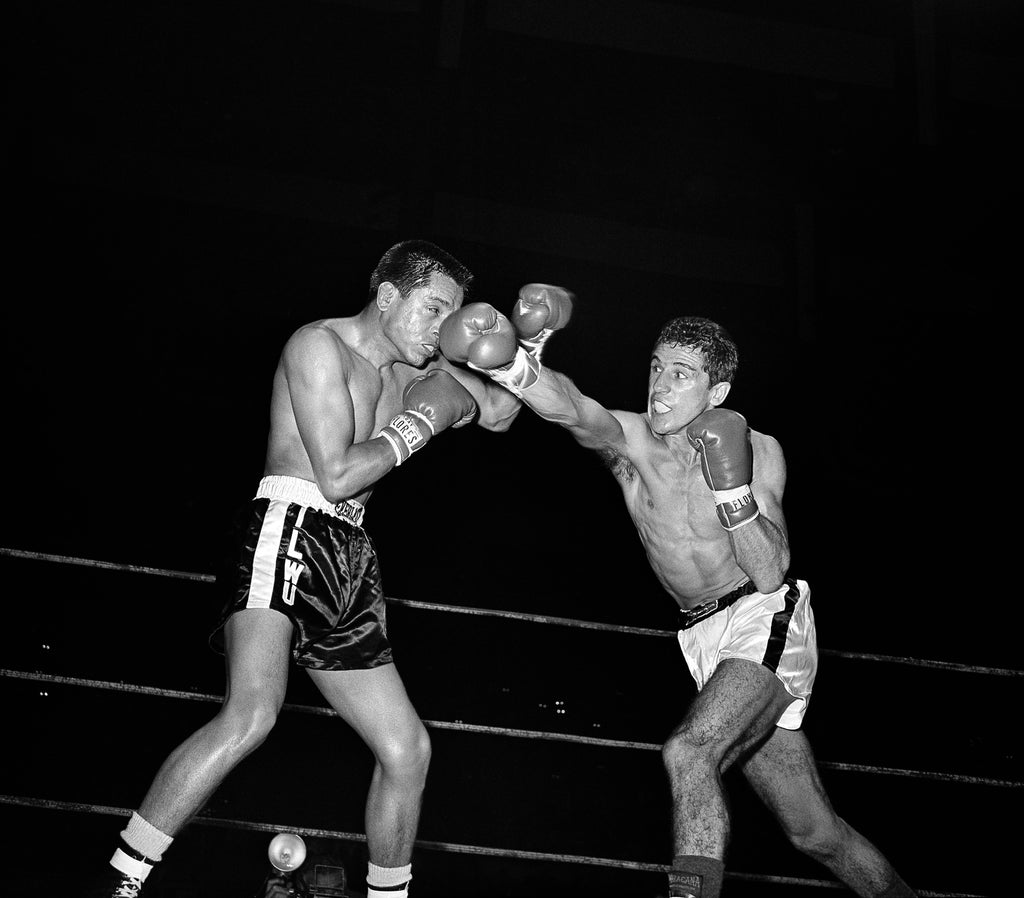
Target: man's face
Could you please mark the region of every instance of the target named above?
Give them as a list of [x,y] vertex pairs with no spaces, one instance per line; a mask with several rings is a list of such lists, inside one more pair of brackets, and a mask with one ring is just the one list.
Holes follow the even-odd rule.
[[653,432],[663,435],[679,432],[709,406],[716,405],[724,399],[723,385],[711,385],[704,364],[703,353],[690,347],[664,344],[658,345],[652,354],[649,372],[648,395],[648,412]]
[[408,364],[419,368],[436,354],[439,341],[439,327],[446,317],[462,305],[464,292],[450,277],[433,271],[428,283],[412,289],[407,297],[397,297],[392,304],[393,319],[391,326],[391,336]]

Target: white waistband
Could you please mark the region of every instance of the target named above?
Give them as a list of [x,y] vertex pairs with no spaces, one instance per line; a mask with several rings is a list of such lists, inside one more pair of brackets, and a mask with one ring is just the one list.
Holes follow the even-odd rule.
[[276,475],[268,475],[261,478],[255,498],[282,499],[312,508],[347,521],[360,527],[365,510],[363,505],[352,500],[345,500],[335,504],[328,501],[320,491],[316,483],[295,477]]

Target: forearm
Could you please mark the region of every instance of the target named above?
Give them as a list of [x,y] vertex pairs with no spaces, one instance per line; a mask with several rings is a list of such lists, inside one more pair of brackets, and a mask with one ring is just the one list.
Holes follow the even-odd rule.
[[613,445],[618,446],[623,442],[624,437],[622,425],[618,418],[596,401],[584,395],[567,376],[549,368],[542,368],[536,382],[523,392],[523,402],[539,416],[568,429],[579,444],[586,448],[597,450]]
[[751,579],[761,593],[773,592],[781,586],[790,564],[790,551],[787,537],[781,528],[761,513],[748,523],[728,533],[738,564]]
[[507,431],[522,409],[522,402],[511,391],[486,381],[483,385],[483,400],[478,399],[478,405],[480,410],[478,424],[485,429],[495,432],[502,432]]
[[364,442],[351,445],[345,452],[314,467],[314,473],[321,492],[328,501],[335,503],[358,496],[373,487],[379,479],[398,465],[398,458],[391,444],[383,437],[379,436]]

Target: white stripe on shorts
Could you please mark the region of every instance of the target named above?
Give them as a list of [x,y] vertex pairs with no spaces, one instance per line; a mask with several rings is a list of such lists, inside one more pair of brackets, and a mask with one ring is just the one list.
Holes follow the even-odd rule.
[[283,532],[286,515],[290,502],[280,499],[270,500],[262,525],[253,559],[253,566],[246,608],[269,608],[274,591],[279,548]]

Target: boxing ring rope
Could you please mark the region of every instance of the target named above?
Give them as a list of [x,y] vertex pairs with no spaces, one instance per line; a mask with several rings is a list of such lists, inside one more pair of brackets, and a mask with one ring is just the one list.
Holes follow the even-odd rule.
[[[386,597],[387,603],[409,608],[515,620],[634,635],[675,637],[677,631],[589,621],[545,615],[444,604],[390,597]],[[57,554],[44,553],[0,547],[0,556],[82,566],[124,572],[137,573],[196,582],[214,583],[215,575],[95,560]],[[818,653],[822,656],[898,664],[923,668],[1011,677],[1024,677],[1024,669],[1012,669],[938,661],[908,657],[825,649],[821,649]]]
[[[223,703],[223,695],[115,682],[0,668],[0,678],[39,682],[54,685],[83,687],[139,695],[216,703]],[[526,739],[564,742],[608,748],[621,748],[660,751],[662,744],[600,738],[574,734],[465,723],[461,721],[423,720],[428,728]],[[818,766],[822,769],[846,772],[878,774],[906,778],[923,779],[969,785],[980,785],[1007,788],[1024,788],[1024,782],[958,774],[884,767],[838,762],[819,761]],[[326,717],[339,716],[332,708],[324,706],[284,703],[282,710]]]
[[[418,849],[509,859],[586,865],[653,873],[666,873],[672,868],[661,864],[596,857],[539,852],[517,849],[508,849],[424,840],[416,840],[415,845]],[[292,832],[304,837],[332,839],[353,842],[366,842],[365,835],[361,834],[283,824],[274,824],[215,817],[201,814],[190,821],[195,824],[265,833]],[[0,805],[127,817],[133,812],[126,808],[14,796],[0,794]],[[842,884],[833,881],[725,871],[725,879],[741,882],[847,890]],[[919,898],[987,898],[976,893],[930,891],[918,889]]]
[[[455,613],[644,636],[675,637],[675,631],[579,620],[536,614],[460,606],[388,597],[387,603],[420,610]],[[587,865],[655,873],[668,873],[667,865],[625,860],[419,840],[415,844],[420,849],[512,859]],[[223,695],[1,668],[0,678],[201,702],[222,703]],[[423,720],[427,728],[533,740],[542,740],[647,751],[661,751],[660,744],[466,723],[461,721]],[[213,575],[112,562],[0,547],[0,556],[209,583],[216,581]],[[985,777],[824,761],[818,763],[822,769],[1014,789],[1024,788],[1022,782]],[[1004,677],[1024,677],[1024,670],[1010,669],[838,650],[822,650],[821,655]],[[365,843],[365,835],[338,831],[211,817],[201,813],[193,822],[206,825],[272,833],[286,831],[305,836]],[[128,817],[132,809],[0,794],[0,805]],[[834,889],[845,888],[838,882],[726,871],[727,880]],[[338,716],[331,707],[285,703],[282,710],[325,717]],[[974,893],[917,890],[921,898],[986,898]]]

